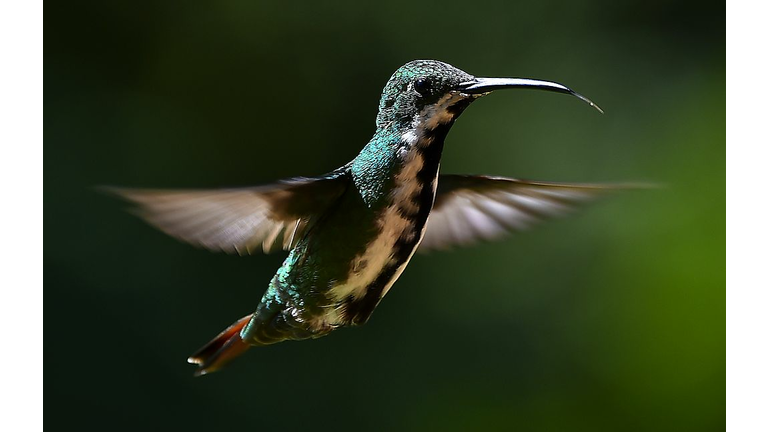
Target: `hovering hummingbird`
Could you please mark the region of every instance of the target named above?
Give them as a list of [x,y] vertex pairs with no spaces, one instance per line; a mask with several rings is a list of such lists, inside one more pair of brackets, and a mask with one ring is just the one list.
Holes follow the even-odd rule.
[[444,62],[417,59],[397,69],[384,88],[379,105],[375,134],[351,162],[320,177],[287,179],[267,186],[217,190],[149,190],[110,188],[112,192],[137,205],[135,212],[150,224],[183,241],[215,251],[241,254],[287,250],[288,254],[253,313],[238,320],[187,360],[198,365],[195,376],[213,372],[251,347],[286,341],[321,337],[340,327],[364,324],[408,264],[415,251],[440,249],[498,238],[507,233],[523,230],[540,220],[566,213],[575,206],[612,190],[614,186],[533,182],[501,177],[438,174],[445,137],[458,116],[475,100],[496,90],[519,88],[539,89],[573,95],[602,112],[592,101],[564,86],[554,82],[517,78],[477,78]]

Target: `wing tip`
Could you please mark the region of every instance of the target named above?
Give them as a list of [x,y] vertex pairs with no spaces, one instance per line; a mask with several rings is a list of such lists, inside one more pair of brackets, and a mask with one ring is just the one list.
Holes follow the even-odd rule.
[[91,190],[101,194],[120,197],[121,197],[122,199],[123,195],[122,191],[126,188],[117,187],[119,186],[105,185],[96,185],[90,187]]

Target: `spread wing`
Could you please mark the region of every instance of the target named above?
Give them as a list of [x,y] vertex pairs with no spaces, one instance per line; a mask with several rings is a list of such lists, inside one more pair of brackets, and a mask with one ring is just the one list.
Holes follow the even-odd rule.
[[182,241],[216,251],[242,254],[249,254],[262,250],[266,253],[281,249],[288,250],[292,248],[309,225],[342,195],[349,183],[345,175],[336,175],[323,178],[302,178],[259,187],[213,190],[167,190],[103,188],[109,192],[135,204],[134,213],[160,230]]
[[607,185],[565,184],[524,181],[500,177],[448,175],[440,175],[434,206],[427,223],[424,237],[419,247],[419,251],[425,251],[467,245],[486,240],[495,240],[507,234],[524,230],[542,220],[567,214],[579,205],[621,188]]

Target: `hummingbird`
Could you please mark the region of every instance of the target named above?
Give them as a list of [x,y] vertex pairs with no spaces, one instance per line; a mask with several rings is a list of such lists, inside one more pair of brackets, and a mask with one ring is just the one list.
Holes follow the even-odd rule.
[[440,162],[446,136],[457,118],[472,102],[499,89],[538,89],[575,96],[601,112],[600,108],[584,96],[556,82],[522,78],[480,78],[437,60],[414,60],[398,68],[385,85],[380,99],[374,135],[352,161],[324,175],[289,179],[263,186],[210,190],[164,190],[113,188],[109,191],[134,204],[133,211],[151,225],[180,240],[210,250],[243,255],[284,250],[289,254],[275,274],[254,312],[236,321],[187,360],[197,365],[196,376],[214,372],[251,347],[324,336],[337,329],[364,324],[405,269],[415,252],[463,246],[527,229],[539,221],[571,212],[576,207],[615,189],[610,185],[548,183],[493,176],[440,174]]

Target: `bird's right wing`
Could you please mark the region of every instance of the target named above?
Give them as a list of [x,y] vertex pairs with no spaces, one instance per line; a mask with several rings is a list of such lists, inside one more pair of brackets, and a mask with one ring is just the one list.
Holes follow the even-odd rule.
[[343,173],[320,178],[302,178],[259,187],[212,190],[168,190],[134,189],[106,187],[105,190],[135,204],[134,213],[160,230],[182,241],[214,251],[243,254],[250,254],[262,250],[267,253],[282,249],[289,250],[294,246],[309,225],[329,208],[346,190],[349,180]]
[[494,240],[510,233],[522,231],[541,221],[570,213],[580,205],[620,189],[638,187],[642,185],[601,185],[534,182],[500,177],[449,175],[440,175],[433,209],[429,217],[423,239],[418,250],[421,252],[467,245],[486,240]]

